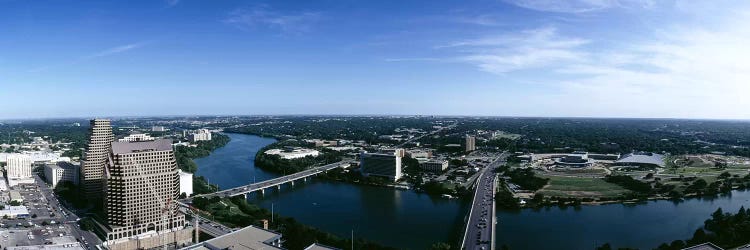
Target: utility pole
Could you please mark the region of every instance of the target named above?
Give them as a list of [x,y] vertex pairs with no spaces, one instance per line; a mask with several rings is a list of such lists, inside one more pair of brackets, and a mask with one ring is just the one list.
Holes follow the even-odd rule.
[[354,231],[352,228],[351,232],[352,242],[351,246],[351,250],[354,250]]
[[271,203],[272,207],[271,216],[271,223],[273,226],[274,211],[274,203]]

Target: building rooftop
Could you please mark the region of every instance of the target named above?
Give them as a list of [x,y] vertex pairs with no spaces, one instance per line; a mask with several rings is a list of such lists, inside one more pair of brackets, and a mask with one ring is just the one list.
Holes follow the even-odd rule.
[[128,142],[123,142],[117,141],[112,143],[112,150],[113,154],[124,154],[140,152],[145,151],[167,151],[172,149],[171,141],[168,139],[160,139],[158,140],[150,141]]
[[340,250],[340,249],[316,243],[313,243],[313,244],[305,248],[304,250]]
[[657,165],[663,168],[665,164],[664,161],[664,156],[659,154],[653,153],[633,153],[627,155],[620,159],[616,161],[616,163],[625,164],[650,164]]
[[708,242],[706,243],[705,243],[690,247],[682,249],[683,250],[723,250],[723,248],[721,248],[709,242]]
[[249,226],[238,230],[206,241],[186,248],[187,249],[235,249],[244,250],[277,249],[284,249],[279,247],[271,245],[270,243],[279,240],[283,235],[253,226]]

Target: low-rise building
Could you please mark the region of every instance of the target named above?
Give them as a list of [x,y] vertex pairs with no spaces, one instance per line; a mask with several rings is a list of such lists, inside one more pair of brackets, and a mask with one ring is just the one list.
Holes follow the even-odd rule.
[[20,193],[19,191],[15,190],[11,190],[9,193],[10,201],[22,202],[24,201],[23,197]]
[[660,154],[643,152],[636,152],[626,155],[617,161],[613,164],[617,166],[652,167],[665,167],[664,156]]
[[407,151],[407,153],[411,158],[418,159],[428,159],[432,158],[432,150],[426,149],[415,149]]
[[270,149],[264,152],[264,154],[271,155],[277,155],[284,159],[292,159],[303,158],[309,156],[316,157],[321,153],[318,151],[313,149],[301,148],[291,147],[287,147],[282,149]]
[[154,132],[162,132],[166,131],[166,128],[163,126],[152,126],[151,131]]
[[430,161],[425,161],[420,163],[420,166],[423,170],[436,173],[440,173],[444,171],[448,168],[449,164],[449,160],[428,160]]
[[338,146],[339,144],[339,142],[335,140],[329,140],[313,139],[304,140],[312,145],[312,146],[317,147],[321,147]]
[[13,219],[18,218],[25,218],[29,217],[29,213],[28,209],[24,206],[8,206],[6,205],[4,209],[0,210],[0,218],[5,218],[5,217]]
[[79,164],[68,162],[58,162],[54,164],[46,164],[44,170],[45,178],[50,185],[55,188],[59,182],[64,181],[68,181],[76,185],[78,185],[80,166]]
[[194,143],[200,141],[208,141],[212,140],[211,131],[207,129],[199,129],[197,130],[196,130],[188,136],[188,140]]

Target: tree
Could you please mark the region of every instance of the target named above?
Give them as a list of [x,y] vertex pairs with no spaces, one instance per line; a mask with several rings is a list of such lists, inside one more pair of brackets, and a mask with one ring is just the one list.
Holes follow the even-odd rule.
[[20,206],[21,204],[22,203],[16,200],[14,200],[10,202],[9,205],[12,206]]
[[720,179],[725,179],[731,177],[731,174],[728,172],[724,172],[722,173],[717,177]]
[[612,250],[612,248],[610,244],[611,243],[606,243],[601,246],[597,247],[596,250]]
[[448,244],[443,242],[439,242],[434,244],[429,248],[432,250],[450,250],[451,248],[452,247]]

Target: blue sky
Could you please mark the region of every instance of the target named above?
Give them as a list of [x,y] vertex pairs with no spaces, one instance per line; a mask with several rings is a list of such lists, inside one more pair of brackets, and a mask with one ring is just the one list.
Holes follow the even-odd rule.
[[695,118],[750,119],[750,1],[589,0],[369,1],[203,1],[199,0],[139,1],[0,1],[0,119],[62,117],[240,114],[384,114]]

